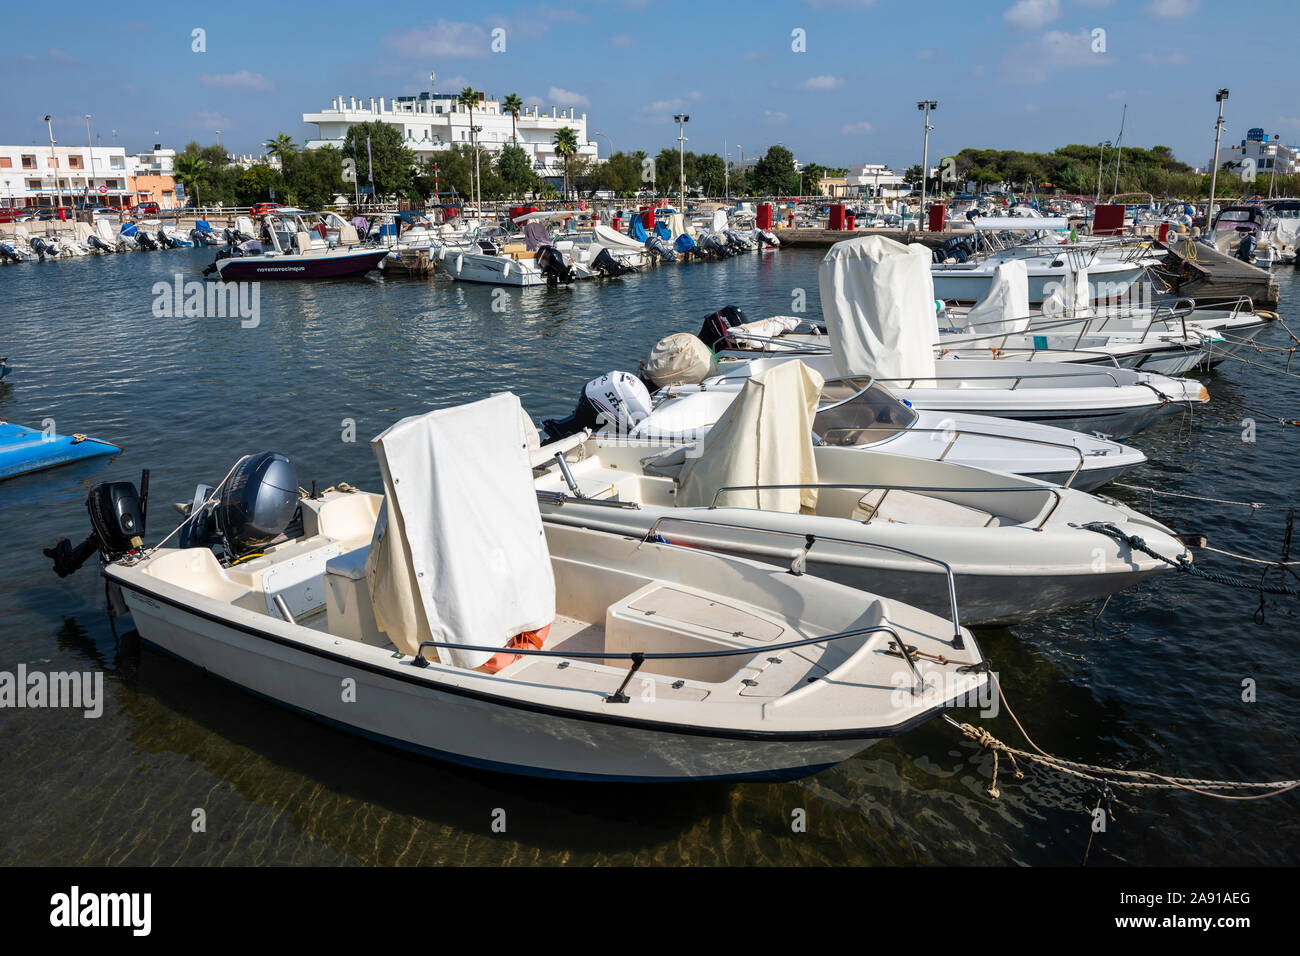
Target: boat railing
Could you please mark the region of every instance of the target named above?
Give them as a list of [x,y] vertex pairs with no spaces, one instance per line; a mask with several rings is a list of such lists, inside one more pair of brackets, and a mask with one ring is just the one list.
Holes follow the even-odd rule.
[[[668,514],[658,517],[650,526],[642,537],[642,544],[665,540],[658,534],[664,523],[685,524],[752,533],[757,535],[803,539],[803,547],[798,550],[792,561],[790,571],[797,576],[805,573],[810,552],[819,543],[829,543],[858,548],[888,552],[938,566],[944,574],[953,629],[953,647],[961,650],[964,646],[960,623],[954,571],[950,564],[938,558],[893,545],[744,524]],[[727,543],[724,549],[738,553],[763,554],[760,549]],[[716,495],[713,503],[709,510],[716,508]],[[719,547],[716,541],[712,547]]]
[[[423,668],[431,664],[424,656],[425,648],[443,648],[490,654],[506,653],[521,656],[557,658],[571,660],[629,660],[633,664],[615,691],[603,699],[607,703],[628,703],[630,699],[624,692],[629,682],[647,660],[686,660],[741,656],[770,655],[774,652],[884,633],[893,636],[893,645],[907,664],[914,680],[913,695],[926,691],[926,684],[912,656],[912,651],[900,636],[896,628],[888,623],[855,628],[831,634],[768,645],[698,651],[662,652],[640,651],[627,652],[554,650],[514,647],[468,645],[446,641],[426,640],[419,644],[412,665]],[[955,649],[962,649],[965,643],[954,644]],[[963,666],[975,668],[983,662]]]
[[1060,483],[1062,487],[1069,488],[1084,466],[1085,457],[1081,449],[1074,445],[1042,439],[958,429],[909,427],[904,429],[888,425],[853,426],[852,425],[830,427],[821,436],[825,440],[826,436],[838,432],[888,431],[894,433],[905,431],[910,434],[926,433],[952,436],[936,460],[944,461],[959,439],[967,436],[971,437],[999,439],[1056,448],[1073,452],[1078,458],[1078,462],[1066,480]]
[[[868,483],[813,483],[763,484],[725,486],[717,489],[709,506],[710,510],[717,509],[719,497],[725,493],[744,491],[828,489],[872,491],[876,490],[899,491],[922,494],[967,493],[1022,493],[1027,490],[1043,492],[1051,497],[1051,503],[1032,530],[1041,531],[1059,505],[1061,498],[1060,492],[1052,486],[1032,487],[1018,486],[1004,487],[919,486],[877,482]],[[876,511],[883,503],[884,497],[875,506]]]
[[909,378],[879,378],[875,380],[881,383],[890,383],[907,382],[906,388],[914,388],[916,382],[968,381],[975,379],[1013,380],[1008,390],[1016,390],[1021,382],[1028,379],[1051,378],[1058,379],[1075,375],[1103,375],[1109,378],[1114,387],[1123,387],[1116,375],[1104,368],[1089,367],[1088,371],[1068,369],[1058,373],[1007,375],[993,375],[917,376]]

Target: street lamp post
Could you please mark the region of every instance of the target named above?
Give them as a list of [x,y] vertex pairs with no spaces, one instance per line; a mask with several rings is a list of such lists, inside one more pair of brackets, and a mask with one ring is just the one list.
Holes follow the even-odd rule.
[[1271,164],[1270,186],[1268,195],[1271,200],[1273,197],[1277,166],[1280,158],[1280,139],[1281,133],[1274,134],[1274,146]]
[[686,210],[684,170],[684,144],[686,140],[684,136],[684,126],[690,119],[689,114],[674,114],[674,121],[679,122],[679,178],[681,209],[680,211],[684,214]]
[[923,160],[922,167],[922,190],[919,221],[919,231],[925,231],[926,225],[926,198],[928,175],[928,133],[935,128],[929,123],[929,113],[938,108],[937,100],[923,100],[917,102],[917,109],[924,112]]
[[612,139],[609,135],[599,131],[593,133],[594,136],[604,136],[609,144],[610,150],[610,155],[612,156],[614,152],[614,147],[612,141]]
[[1207,234],[1210,230],[1213,216],[1213,209],[1219,162],[1219,149],[1223,120],[1223,102],[1229,98],[1229,89],[1221,88],[1216,95],[1216,100],[1218,104],[1218,117],[1215,127],[1215,142],[1212,165],[1210,194],[1206,214],[1205,227]]
[[471,136],[475,159],[475,179],[474,198],[477,215],[482,216],[481,205],[481,195],[479,153],[477,142],[477,134],[482,131],[483,127],[479,126],[471,126]]
[[1095,204],[1100,204],[1100,198],[1102,186],[1103,164],[1104,150],[1110,147],[1111,141],[1105,141],[1098,144],[1099,150],[1098,173],[1098,180]]
[[93,114],[85,114],[84,117],[86,122],[87,140],[90,165],[90,170],[87,176],[85,193],[87,205],[89,205],[89,193],[91,188],[93,175],[95,167],[95,161],[89,122]]

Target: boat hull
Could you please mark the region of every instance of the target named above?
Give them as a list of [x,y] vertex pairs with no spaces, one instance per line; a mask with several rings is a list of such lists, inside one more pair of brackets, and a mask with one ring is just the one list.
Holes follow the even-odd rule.
[[360,252],[334,253],[318,256],[239,257],[219,260],[216,264],[221,281],[301,279],[313,280],[361,275],[378,267],[389,251],[385,248]]
[[[575,717],[570,713],[481,695],[450,684],[435,684],[416,673],[396,674],[385,651],[374,649],[373,661],[351,657],[211,616],[135,587],[115,576],[110,565],[104,574],[119,584],[143,641],[256,695],[313,718],[388,745],[469,766],[532,776],[582,780],[642,782],[799,778],[838,763],[870,746],[877,738],[910,730],[910,723],[886,731],[789,734],[720,731],[709,728],[646,729],[644,722],[620,722],[613,703],[608,716]],[[346,680],[354,680],[355,694],[340,693]]]
[[92,438],[71,436],[47,436],[44,432],[11,423],[0,423],[0,480],[6,479],[87,459],[120,453],[121,447]]

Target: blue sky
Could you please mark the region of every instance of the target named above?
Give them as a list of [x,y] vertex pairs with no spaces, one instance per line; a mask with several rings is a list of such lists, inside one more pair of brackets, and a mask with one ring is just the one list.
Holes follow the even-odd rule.
[[[832,165],[882,161],[901,167],[920,161],[922,123],[915,100],[937,98],[931,158],[969,146],[1046,150],[1065,143],[1114,139],[1128,103],[1127,144],[1168,144],[1183,161],[1202,166],[1212,149],[1216,89],[1230,87],[1224,142],[1237,142],[1252,125],[1300,142],[1300,106],[1294,72],[1300,5],[1290,0],[969,0],[949,3],[932,0],[710,0],[602,0],[468,4],[317,2],[299,5],[197,4],[135,11],[127,5],[72,1],[52,12],[30,4],[5,12],[8,50],[0,68],[0,143],[46,143],[44,113],[53,113],[59,143],[85,142],[85,112],[104,145],[116,141],[131,151],[216,138],[234,152],[260,152],[260,143],[283,129],[300,141],[313,133],[300,114],[327,107],[335,95],[390,96],[426,90],[429,70],[437,71],[440,92],[470,85],[498,96],[509,93],[586,111],[600,150],[658,149],[675,143],[674,111],[690,112],[689,148],[722,153],[724,140],[751,155],[780,141],[802,160]],[[491,52],[492,30],[505,28],[505,52]],[[206,52],[192,52],[194,29],[205,30]]]

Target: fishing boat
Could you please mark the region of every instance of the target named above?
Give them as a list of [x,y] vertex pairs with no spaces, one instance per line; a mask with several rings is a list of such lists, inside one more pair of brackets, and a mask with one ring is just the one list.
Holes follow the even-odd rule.
[[215,489],[201,488],[182,526],[153,548],[142,547],[140,495],[126,482],[93,489],[92,534],[75,549],[66,538],[48,552],[63,575],[99,551],[103,575],[131,613],[144,641],[271,701],[375,740],[463,764],[521,774],[586,780],[653,781],[798,777],[845,760],[882,737],[898,735],[979,692],[990,678],[976,641],[961,624],[864,591],[750,560],[541,521],[531,473],[535,442],[516,396],[507,394],[402,420],[373,440],[385,494],[335,491],[301,497],[292,463],[274,452],[243,458]]
[[[11,478],[87,459],[120,453],[121,447],[105,441],[80,434],[66,436],[35,429],[9,422],[0,421],[0,480]],[[0,361],[0,378],[6,370]]]
[[951,580],[962,620],[971,625],[1005,625],[1111,594],[1170,569],[1170,565],[1091,529],[1103,526],[1141,537],[1149,547],[1174,562],[1191,556],[1184,544],[1162,525],[1114,501],[1028,479],[939,460],[921,460],[872,450],[813,443],[823,381],[799,361],[778,364],[750,379],[716,425],[697,444],[682,446],[629,439],[609,441],[581,432],[540,449],[552,459],[535,483],[546,521],[665,540],[788,564],[796,558],[812,573],[941,613],[948,607]]

